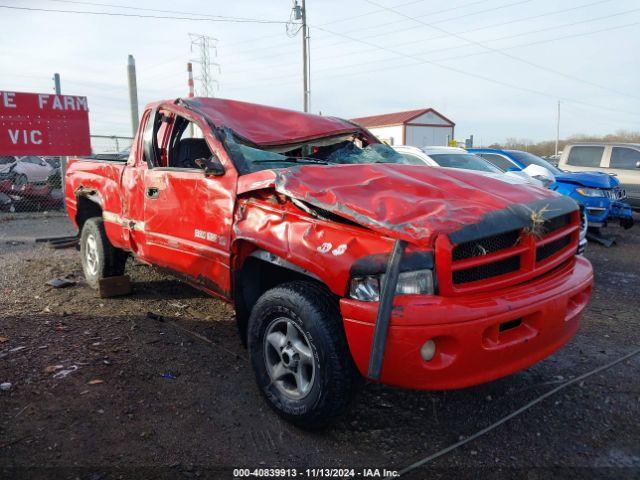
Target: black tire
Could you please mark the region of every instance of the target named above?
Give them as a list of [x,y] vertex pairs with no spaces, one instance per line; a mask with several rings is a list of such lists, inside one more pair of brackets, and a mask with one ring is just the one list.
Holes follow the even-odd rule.
[[[342,325],[338,302],[324,286],[307,281],[296,281],[281,285],[265,292],[253,307],[248,326],[248,343],[251,361],[259,388],[271,407],[283,418],[301,428],[312,429],[322,428],[332,423],[346,410],[357,383],[358,373],[349,351]],[[292,321],[299,330],[313,353],[314,367],[314,377],[308,392],[303,398],[293,398],[282,391],[282,382],[272,381],[268,369],[268,359],[269,349],[274,347],[266,342],[267,329],[276,322],[281,322],[283,318]],[[285,353],[280,353],[280,360],[284,358]]]
[[[92,288],[98,289],[99,280],[107,277],[123,275],[127,258],[127,253],[114,247],[109,241],[106,235],[102,218],[97,217],[93,217],[86,220],[82,228],[80,243],[80,248],[81,258],[85,279]],[[88,250],[95,251],[95,264],[88,258]]]

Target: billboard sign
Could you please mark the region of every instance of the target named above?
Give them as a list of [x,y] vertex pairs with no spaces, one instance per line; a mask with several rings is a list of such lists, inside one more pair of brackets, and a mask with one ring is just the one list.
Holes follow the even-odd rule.
[[52,156],[91,155],[87,97],[78,96],[0,91],[0,155],[29,155]]

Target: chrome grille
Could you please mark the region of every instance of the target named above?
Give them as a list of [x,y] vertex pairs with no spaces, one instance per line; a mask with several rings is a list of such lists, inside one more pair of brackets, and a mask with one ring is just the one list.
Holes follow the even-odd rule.
[[616,187],[612,189],[607,189],[603,190],[605,194],[606,197],[611,200],[614,201],[620,200],[626,198],[626,192],[624,188],[618,187]]

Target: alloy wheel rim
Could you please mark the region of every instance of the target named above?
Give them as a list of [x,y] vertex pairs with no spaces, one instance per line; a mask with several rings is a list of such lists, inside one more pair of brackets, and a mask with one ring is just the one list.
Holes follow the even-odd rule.
[[94,235],[90,234],[86,240],[86,252],[85,254],[87,270],[90,275],[94,276],[98,274],[99,261],[97,243]]
[[316,365],[312,349],[309,340],[306,335],[295,322],[285,317],[279,317],[272,321],[267,328],[264,340],[264,353],[266,369],[272,382],[280,392],[291,399],[298,400],[307,396],[314,385]]

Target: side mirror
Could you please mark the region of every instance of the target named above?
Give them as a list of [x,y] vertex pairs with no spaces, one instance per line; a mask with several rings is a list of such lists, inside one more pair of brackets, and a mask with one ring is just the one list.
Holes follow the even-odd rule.
[[195,160],[196,165],[201,168],[202,168],[206,176],[220,176],[224,175],[225,171],[224,167],[216,155],[215,154],[208,158],[199,158]]
[[640,161],[637,161],[635,167],[640,169]]

